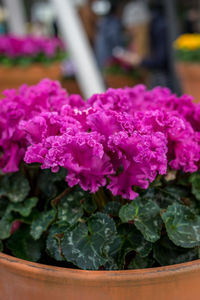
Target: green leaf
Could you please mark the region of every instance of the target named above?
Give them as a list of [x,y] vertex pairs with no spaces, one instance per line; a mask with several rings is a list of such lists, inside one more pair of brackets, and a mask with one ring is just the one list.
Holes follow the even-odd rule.
[[13,203],[8,206],[9,211],[12,211],[17,212],[24,217],[28,217],[30,215],[32,210],[36,205],[38,201],[38,198],[34,197],[30,198],[29,198],[22,203]]
[[178,246],[180,246],[186,248],[192,248],[200,245],[200,216],[195,215],[193,211],[189,208],[183,205],[178,204],[174,204],[170,206],[169,206],[166,212],[162,214],[162,218],[165,224],[168,236],[173,243]]
[[63,238],[64,234],[69,228],[69,226],[60,226],[56,224],[52,225],[49,231],[46,242],[46,249],[48,254],[53,258],[58,261],[62,261],[65,260],[63,254],[62,256],[61,243],[61,239]]
[[97,206],[91,194],[89,194],[85,193],[83,203],[83,207],[84,211],[88,213],[88,214],[92,214],[97,210]]
[[71,225],[75,224],[82,216],[83,214],[83,208],[81,204],[81,202],[84,197],[84,193],[80,191],[76,191],[67,195],[59,202],[58,209],[58,220],[64,222],[66,222]]
[[178,172],[179,176],[177,176],[176,180],[176,184],[180,185],[181,186],[188,187],[189,179],[190,175],[189,174],[191,173],[185,173],[181,171]]
[[[15,220],[19,220],[20,221],[25,222],[25,218],[29,217],[32,211],[32,209],[37,203],[38,199],[36,198],[30,198],[21,203],[13,203],[9,204],[3,216],[0,220],[0,239],[5,239],[10,238],[12,225]],[[18,214],[19,212],[19,216]]]
[[134,225],[130,224],[121,224],[118,229],[118,232],[123,241],[124,242],[128,242],[129,246],[130,244],[131,251],[133,250],[141,256],[144,257],[148,256],[152,249],[152,243],[148,242],[141,233]]
[[103,211],[103,213],[107,214],[113,217],[115,217],[119,216],[119,212],[121,207],[121,203],[120,203],[116,201],[111,201],[113,202],[109,202],[104,206]]
[[20,173],[16,173],[3,176],[2,180],[0,182],[0,197],[2,196],[6,196],[10,201],[14,203],[21,202],[28,196],[30,189],[29,183],[27,179]]
[[54,182],[65,181],[65,179],[67,175],[67,170],[64,168],[60,168],[58,172],[56,173],[52,173],[51,171],[47,170],[44,171],[48,171],[49,176],[51,176],[51,181]]
[[141,269],[148,268],[152,267],[155,261],[153,261],[155,260],[149,257],[145,257],[145,258],[138,255],[136,255],[131,261],[129,265],[128,264],[128,269]]
[[51,199],[55,197],[59,192],[63,190],[67,187],[67,183],[65,182],[65,178],[67,174],[67,170],[63,168],[62,168],[56,173],[52,173],[51,170],[43,170],[40,175],[38,179],[39,186],[41,190],[47,198]]
[[176,184],[178,183],[174,183],[173,185],[166,186],[165,189],[161,190],[164,192],[169,194],[168,195],[172,198],[170,199],[173,199],[178,202],[181,202],[181,198],[184,198],[190,196],[190,189],[189,191],[188,186],[181,186]]
[[11,235],[11,231],[12,225],[16,218],[9,212],[6,212],[4,216],[1,218],[0,223],[0,239],[5,240],[3,239],[7,239]]
[[114,221],[108,216],[102,213],[97,213],[88,219],[88,227],[86,224],[80,223],[73,229],[66,232],[62,241],[61,242],[62,251],[67,261],[71,262],[80,268],[84,269],[93,270],[97,270],[108,262],[109,258],[109,254],[113,245],[112,245],[116,238],[117,233]]
[[106,253],[107,259],[107,260],[103,267],[104,267],[105,270],[119,270],[118,261],[118,254],[120,250],[121,246],[121,242],[122,242],[120,237],[118,236],[116,236],[114,240],[109,246],[109,250],[107,254]]
[[17,219],[23,223],[31,225],[29,224],[31,224],[37,219],[38,219],[41,213],[35,208],[33,208],[29,216],[25,217],[21,216],[17,218]]
[[187,194],[187,189],[183,188],[185,187],[180,188],[176,185],[177,186],[170,186],[163,188],[151,188],[147,190],[143,196],[143,199],[152,200],[152,198],[161,209],[166,209],[167,207],[175,202],[180,202],[181,204],[181,197],[186,196]]
[[41,212],[38,218],[34,220],[32,224],[31,225],[31,229],[30,233],[31,235],[34,239],[35,240],[39,239],[43,233],[44,232],[48,229],[49,225],[53,222],[56,216],[56,210],[52,209],[51,210],[43,212]]
[[3,216],[0,220],[0,239],[4,239],[8,238],[11,234],[11,230],[13,222],[16,220],[18,220],[24,222],[23,216],[24,218],[29,217],[30,213],[31,215],[32,210],[36,205],[38,201],[38,198],[33,197],[26,200],[22,203],[10,203],[7,207],[6,211],[5,211]]
[[9,203],[7,198],[5,197],[0,197],[0,218],[4,217],[2,216],[4,215]]
[[23,227],[18,230],[7,240],[6,244],[7,248],[11,251],[14,256],[22,259],[35,262],[39,260],[41,256],[41,253],[44,247],[44,243],[43,239],[38,240],[36,241],[31,238],[28,227]]
[[198,173],[193,173],[190,177],[190,182],[192,185],[192,192],[194,196],[195,196],[197,200],[200,200],[200,174]]
[[118,254],[120,250],[122,241],[120,236],[116,235],[113,241],[110,245],[109,247],[108,256],[112,258],[115,261],[117,261],[118,257]]
[[160,215],[160,209],[156,203],[151,200],[137,198],[129,204],[124,205],[120,210],[119,214],[120,218],[123,223],[134,222],[134,223],[138,230],[140,230],[146,240],[150,242],[156,242],[160,237],[162,225],[162,221]]
[[138,253],[141,257],[145,257],[148,256],[152,249],[152,244],[146,240],[144,238],[140,231],[134,226],[136,225],[128,224],[121,224],[118,229],[118,232],[120,236],[122,241],[120,250],[118,253],[118,261],[120,268],[120,269],[124,269],[125,263],[126,261],[126,257],[129,253],[134,251],[134,252]]
[[153,255],[156,261],[162,266],[177,264],[185,262],[188,262],[198,258],[198,250],[197,248],[187,249],[176,246],[175,244],[171,242],[167,236],[163,236],[162,239],[155,243],[153,247]]
[[80,223],[74,230],[66,232],[63,239],[61,243],[62,251],[67,261],[71,262],[77,266],[83,269],[93,270],[97,270],[98,268],[106,263],[106,259],[105,258],[101,256],[102,252],[101,247],[100,250],[98,245],[94,245],[90,240],[89,232],[88,231],[88,227],[84,224]]

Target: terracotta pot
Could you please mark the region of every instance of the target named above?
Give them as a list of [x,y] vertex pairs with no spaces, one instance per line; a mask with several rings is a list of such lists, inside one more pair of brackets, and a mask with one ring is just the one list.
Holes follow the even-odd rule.
[[46,66],[42,64],[34,64],[30,66],[26,67],[14,66],[16,67],[6,67],[1,65],[0,68],[0,92],[1,94],[3,90],[11,88],[17,88],[21,85],[25,83],[29,85],[33,85],[38,83],[41,79],[45,78],[49,78],[53,80],[59,80],[61,76],[60,65],[60,63],[56,62],[48,66]]
[[200,102],[200,64],[198,63],[190,63],[180,62],[178,63],[177,64],[177,69],[180,79],[181,80],[184,93],[191,95],[194,97],[194,102]]
[[144,83],[144,81],[143,79],[139,80],[140,79],[135,79],[132,77],[127,75],[115,74],[106,74],[105,76],[105,80],[107,87],[112,88],[119,88],[128,87],[132,87],[137,84],[142,83]]
[[117,271],[87,271],[59,268],[25,261],[4,254],[0,254],[0,299],[5,300],[93,300],[179,300],[195,300],[199,299],[200,291],[200,260],[172,266],[141,270]]

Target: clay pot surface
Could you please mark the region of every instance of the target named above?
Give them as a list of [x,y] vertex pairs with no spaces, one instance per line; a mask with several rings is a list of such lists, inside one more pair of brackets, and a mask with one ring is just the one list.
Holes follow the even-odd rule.
[[177,71],[180,78],[182,84],[183,92],[186,94],[192,95],[194,98],[194,102],[200,102],[200,63],[192,63],[180,62],[178,63],[177,64]]
[[0,299],[3,300],[95,300],[187,300],[199,299],[200,291],[200,260],[172,266],[141,270],[115,271],[89,271],[70,269],[55,267],[24,261],[4,254],[0,254]]
[[37,84],[38,82],[44,78],[48,78],[54,80],[59,80],[61,76],[60,63],[56,62],[46,66],[42,64],[34,64],[30,66],[26,67],[14,66],[16,67],[7,67],[0,65],[0,95],[4,89],[18,88],[21,85],[27,83],[25,84],[32,85]]

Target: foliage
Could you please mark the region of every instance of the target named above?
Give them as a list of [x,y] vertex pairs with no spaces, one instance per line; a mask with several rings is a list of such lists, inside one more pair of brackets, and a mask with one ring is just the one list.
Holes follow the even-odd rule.
[[0,251],[27,260],[59,266],[89,270],[116,270],[146,268],[162,266],[185,262],[198,259],[200,251],[200,176],[199,172],[200,160],[200,106],[193,104],[188,96],[176,97],[168,89],[157,88],[148,92],[144,86],[116,90],[110,89],[106,93],[92,96],[86,103],[78,94],[70,96],[55,82],[44,80],[34,87],[23,86],[19,91],[6,91],[0,107],[0,145],[1,149],[0,162],[1,173],[0,178]]
[[[1,245],[0,249],[17,257],[32,261],[37,261],[43,263],[49,263],[54,265],[59,262],[65,266],[69,266],[92,270],[104,269],[109,270],[146,268],[156,266],[161,266],[190,261],[198,258],[198,248],[200,244],[200,221],[199,198],[194,195],[191,183],[198,174],[188,175],[187,188],[187,194],[184,186],[178,183],[181,174],[177,174],[177,178],[169,182],[161,179],[158,187],[158,182],[154,182],[149,190],[140,192],[140,196],[133,201],[126,201],[122,198],[109,200],[109,194],[105,193],[102,200],[103,205],[99,207],[99,202],[90,194],[77,187],[73,189],[68,188],[62,176],[58,176],[56,193],[52,194],[53,198],[49,197],[49,188],[46,184],[46,194],[42,182],[37,182],[38,187],[30,192],[22,201],[17,203],[8,195],[1,195],[2,211],[0,222],[0,233]],[[42,186],[43,203],[38,202],[38,198],[33,193]],[[40,171],[40,178],[49,177],[47,171]],[[12,180],[10,190],[14,189],[16,181]],[[18,173],[19,178],[23,178],[22,174]],[[63,183],[66,187],[63,193]],[[9,175],[4,175],[3,180]]]

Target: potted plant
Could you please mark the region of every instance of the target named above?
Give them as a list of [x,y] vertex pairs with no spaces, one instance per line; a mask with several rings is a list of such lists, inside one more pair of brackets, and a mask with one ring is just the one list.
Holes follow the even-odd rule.
[[127,86],[131,87],[140,83],[144,83],[145,79],[145,75],[143,70],[136,69],[127,65],[123,63],[118,59],[116,58],[112,58],[107,64],[104,70],[104,76],[107,87],[112,88],[116,88],[114,89],[121,88]]
[[64,47],[60,39],[56,38],[38,37],[31,36],[19,37],[14,36],[10,35],[2,35],[0,38],[0,92],[1,95],[2,91],[8,88],[17,88],[21,85],[25,83],[32,85],[37,83],[43,78],[47,77],[51,79],[56,80],[60,79],[61,75],[60,66],[60,61],[64,59],[65,55]]
[[200,239],[200,176],[199,172],[200,152],[200,106],[192,103],[190,97],[185,95],[179,98],[167,89],[158,87],[148,92],[143,84],[133,88],[117,89],[110,89],[103,94],[94,95],[87,101],[76,95],[68,96],[58,83],[46,79],[33,87],[23,86],[17,91],[7,90],[0,106],[0,144],[1,148],[0,165],[2,171],[0,183],[0,238],[1,242],[0,267],[0,287],[2,299],[22,300],[29,299],[66,299],[75,300],[86,299],[107,300],[152,299],[157,300],[174,299],[198,299],[200,289],[199,285],[200,269],[199,253]]
[[175,47],[177,54],[177,70],[181,80],[183,87],[184,92],[193,96],[196,103],[200,101],[199,92],[200,70],[200,34],[183,34],[177,39],[175,43]]

